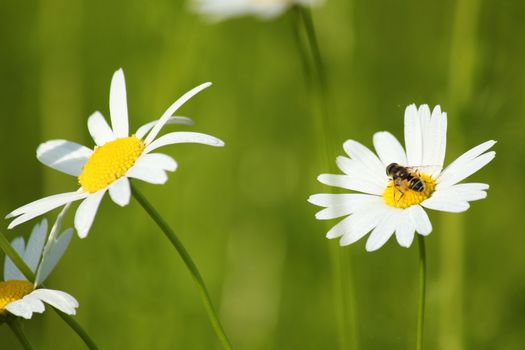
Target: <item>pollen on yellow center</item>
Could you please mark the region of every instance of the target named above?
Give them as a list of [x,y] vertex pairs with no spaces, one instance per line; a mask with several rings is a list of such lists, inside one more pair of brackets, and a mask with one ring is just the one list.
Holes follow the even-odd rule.
[[91,193],[96,192],[106,187],[116,180],[125,175],[144,151],[145,144],[134,135],[129,137],[121,138],[109,142],[100,147],[96,147],[94,151],[84,166],[81,174],[79,175],[78,180],[84,191]]
[[409,186],[408,181],[404,180],[402,185],[395,186],[393,179],[389,182],[383,194],[383,199],[386,204],[393,207],[404,209],[422,202],[431,196],[435,190],[436,184],[435,180],[430,175],[424,174],[419,174],[419,176],[424,183],[424,189],[421,193],[410,189]]
[[26,295],[30,293],[33,289],[33,284],[27,281],[21,280],[12,280],[8,281],[0,281],[0,314],[4,313],[4,309],[6,305],[17,300],[22,299]]

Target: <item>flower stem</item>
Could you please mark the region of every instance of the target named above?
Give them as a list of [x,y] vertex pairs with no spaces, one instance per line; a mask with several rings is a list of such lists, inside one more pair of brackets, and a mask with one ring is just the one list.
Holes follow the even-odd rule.
[[426,254],[425,247],[424,236],[418,234],[419,258],[419,283],[418,318],[417,325],[416,350],[423,350],[424,319],[425,307],[426,276]]
[[75,319],[75,318],[58,310],[54,308],[53,309],[58,315],[61,318],[72,328],[83,341],[88,348],[89,349],[93,350],[97,350],[98,348],[96,344],[94,342],[82,327]]
[[25,350],[32,350],[33,348],[31,344],[25,335],[17,319],[15,318],[11,318],[11,319],[7,321],[8,325],[15,335]]
[[[305,74],[306,83],[318,101],[320,117],[316,124],[322,132],[320,136],[324,151],[323,159],[327,169],[331,171],[336,171],[334,164],[330,159],[334,158],[335,150],[331,140],[337,138],[337,131],[330,116],[328,98],[328,87],[325,69],[313,20],[310,10],[303,6],[298,5],[293,8],[293,15],[297,23],[294,33]],[[330,250],[331,255],[337,303],[336,307],[339,318],[339,348],[344,349],[359,349],[357,322],[357,313],[355,305],[355,296],[353,280],[351,256],[338,246],[335,250]],[[305,40],[301,34],[304,30]]]
[[[316,89],[321,111],[321,127],[323,136],[323,140],[325,151],[325,161],[329,164],[334,152],[332,143],[329,141],[335,137],[334,130],[328,109],[328,88],[324,65],[320,49],[314,24],[310,10],[302,6],[296,6],[295,9],[298,14],[298,25],[304,28],[308,44],[308,48],[301,49],[300,52],[305,69],[309,69],[313,70],[312,77],[306,76],[307,81],[312,80]],[[310,52],[310,57],[306,57],[306,52]],[[304,45],[303,41],[299,39],[300,45]],[[308,64],[311,58],[313,64]]]
[[[15,265],[29,281],[34,282],[35,278],[34,274],[14,249],[8,241],[2,232],[0,232],[0,247],[11,260],[12,260]],[[97,350],[98,348],[92,339],[82,327],[74,318],[69,315],[65,314],[54,308],[52,309],[72,328],[83,341],[88,348],[92,350]]]
[[179,254],[189,271],[198,289],[209,319],[212,326],[224,349],[232,350],[232,346],[227,337],[212,304],[210,296],[207,290],[203,279],[191,257],[180,240],[166,222],[153,207],[145,197],[138,191],[136,187],[132,185],[132,193],[135,198],[155,222],[172,244]]

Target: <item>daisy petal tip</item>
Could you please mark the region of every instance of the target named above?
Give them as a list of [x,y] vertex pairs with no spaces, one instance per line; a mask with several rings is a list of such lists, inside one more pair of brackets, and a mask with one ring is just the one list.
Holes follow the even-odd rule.
[[432,231],[432,227],[431,226],[429,230],[422,230],[418,232],[417,233],[423,236],[425,236],[425,237],[430,235]]
[[379,249],[381,247],[375,247],[371,245],[370,245],[367,243],[365,247],[365,250],[368,252],[373,252]]
[[341,238],[338,243],[340,247],[345,247],[351,244],[351,243],[346,241],[342,238]]
[[310,195],[307,199],[307,201],[308,203],[316,205],[315,201],[316,195]]
[[17,226],[17,224],[13,222],[12,222],[8,225],[7,229],[9,230]]
[[81,230],[77,229],[77,234],[80,239],[83,239],[87,237],[89,232],[90,231],[85,230]]
[[377,131],[379,132],[375,132],[373,135],[373,139],[376,139],[382,136],[383,135],[389,133],[386,131]]
[[325,182],[327,178],[330,175],[328,174],[322,174],[318,176],[317,179],[319,182],[325,184]]
[[118,77],[118,78],[123,77],[124,74],[123,69],[124,68],[120,68],[118,69],[114,72],[113,77],[114,79]]
[[398,242],[399,245],[404,248],[410,248],[411,244],[411,242]]
[[318,220],[327,220],[327,218],[321,213],[325,210],[321,210],[323,211],[320,211],[315,214],[315,218]]
[[415,103],[413,103],[409,105],[405,108],[405,114],[410,113],[415,113],[417,112],[417,108]]

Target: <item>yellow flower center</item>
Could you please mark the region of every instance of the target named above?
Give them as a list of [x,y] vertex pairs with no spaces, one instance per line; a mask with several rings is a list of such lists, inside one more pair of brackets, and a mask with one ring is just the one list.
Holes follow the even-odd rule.
[[419,192],[410,189],[408,180],[402,180],[401,185],[395,185],[393,179],[389,182],[383,194],[383,199],[386,204],[393,207],[404,209],[422,202],[431,196],[435,190],[436,184],[435,180],[429,175],[420,173],[422,174],[418,174],[424,185],[423,191]]
[[27,281],[21,280],[12,280],[8,281],[0,281],[0,314],[5,314],[5,306],[14,301],[21,299],[26,295],[30,293],[33,289],[33,284]]
[[78,180],[84,191],[91,193],[96,192],[106,187],[116,180],[125,175],[144,151],[145,144],[134,135],[129,137],[121,138],[109,142],[100,147],[96,147],[94,151],[86,163],[81,174],[79,175]]

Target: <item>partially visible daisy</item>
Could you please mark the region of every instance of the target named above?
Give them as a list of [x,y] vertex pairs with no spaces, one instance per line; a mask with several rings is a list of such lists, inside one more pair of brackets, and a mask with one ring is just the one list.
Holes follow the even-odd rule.
[[129,136],[127,101],[124,75],[121,68],[113,74],[110,91],[110,110],[112,127],[110,127],[100,112],[93,113],[88,120],[88,129],[96,145],[93,149],[65,140],[51,140],[40,145],[37,150],[37,158],[45,165],[78,178],[80,188],[76,191],[54,195],[40,199],[19,208],[8,214],[7,218],[17,217],[8,225],[11,228],[65,204],[80,200],[82,201],[75,214],[74,224],[79,236],[83,239],[88,234],[103,196],[107,191],[115,203],[123,207],[129,203],[131,194],[129,178],[133,178],[154,184],[164,184],[167,180],[166,171],[175,171],[178,165],[172,157],[161,153],[152,153],[156,149],[166,145],[182,143],[199,143],[217,147],[225,145],[222,141],[207,134],[192,132],[172,132],[157,138],[163,126],[168,123],[187,123],[188,119],[172,116],[185,102],[202,90],[209,87],[211,83],[202,84],[186,93],[169,107],[159,120],[146,124],[139,128],[135,134]]
[[[374,251],[383,246],[394,233],[399,244],[404,247],[409,247],[414,239],[415,232],[425,236],[431,233],[432,225],[424,208],[448,212],[464,212],[470,207],[469,202],[485,198],[490,185],[482,183],[459,183],[482,168],[496,156],[494,151],[487,152],[496,142],[492,140],[483,143],[469,150],[443,169],[446,146],[447,115],[437,105],[431,113],[428,105],[421,105],[418,110],[414,104],[405,109],[405,141],[406,151],[393,135],[386,131],[374,133],[373,142],[377,155],[361,144],[352,140],[345,141],[343,147],[349,157],[338,156],[337,165],[344,175],[322,174],[317,179],[324,184],[362,193],[332,194],[317,194],[310,197],[309,202],[326,208],[316,214],[316,219],[325,220],[347,216],[328,231],[327,238],[331,239],[341,237],[340,242],[342,246],[352,244],[372,231],[366,243],[366,251]],[[410,190],[406,181],[397,186],[387,174],[387,167],[394,163],[407,167],[412,167],[425,186],[423,191]]]
[[252,15],[265,20],[271,19],[280,15],[294,5],[307,6],[315,5],[320,3],[324,0],[192,0],[191,4],[195,12],[198,12],[215,21],[220,21],[230,18],[248,15]]
[[15,238],[11,244],[14,249],[37,277],[34,283],[29,282],[11,260],[6,255],[4,267],[4,280],[0,282],[0,318],[10,314],[28,319],[32,317],[32,313],[41,313],[45,311],[44,302],[67,314],[74,315],[79,305],[76,299],[67,293],[57,290],[39,288],[59,261],[69,244],[73,233],[72,229],[65,230],[56,240],[51,240],[47,246],[47,254],[43,254],[48,227],[46,219],[34,226],[32,233],[26,245],[22,236]]

